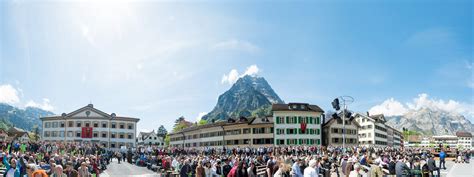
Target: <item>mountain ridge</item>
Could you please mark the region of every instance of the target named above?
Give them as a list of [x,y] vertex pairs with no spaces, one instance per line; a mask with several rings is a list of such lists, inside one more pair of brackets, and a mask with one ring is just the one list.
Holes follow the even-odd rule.
[[202,117],[202,119],[207,120],[224,120],[231,117],[238,117],[242,116],[247,117],[257,114],[258,115],[262,115],[268,112],[272,104],[277,103],[285,103],[281,99],[275,92],[268,83],[263,77],[253,76],[246,75],[240,78],[232,85],[230,89],[225,92],[218,97],[218,101],[216,105],[211,112]]
[[387,124],[401,130],[402,128],[406,128],[417,131],[425,135],[437,135],[454,134],[458,131],[474,132],[474,125],[465,117],[459,113],[443,111],[443,110],[431,108],[422,108],[417,110],[411,110],[402,115],[398,116],[386,116]]
[[31,130],[32,129],[34,125],[38,125],[41,130],[41,122],[39,118],[39,117],[53,115],[55,113],[34,107],[19,108],[8,104],[2,103],[0,103],[0,119],[2,126],[4,125],[9,126],[13,126],[27,130]]

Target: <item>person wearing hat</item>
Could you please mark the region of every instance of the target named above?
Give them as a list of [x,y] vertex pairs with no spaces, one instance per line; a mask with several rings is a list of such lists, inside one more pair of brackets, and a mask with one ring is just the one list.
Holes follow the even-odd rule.
[[309,166],[305,168],[304,173],[304,177],[318,177],[318,174],[315,168],[317,164],[317,161],[313,159],[309,161],[308,165]]
[[68,177],[78,177],[78,173],[73,167],[73,163],[71,162],[67,162],[66,166],[66,170],[65,168],[64,172]]

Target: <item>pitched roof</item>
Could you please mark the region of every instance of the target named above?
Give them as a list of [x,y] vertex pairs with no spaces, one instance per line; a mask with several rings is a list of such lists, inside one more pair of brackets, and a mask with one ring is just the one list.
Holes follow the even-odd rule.
[[[303,111],[320,112],[325,112],[319,106],[315,105],[311,105],[307,103],[290,103],[286,104],[272,104],[272,111]],[[295,106],[295,108],[292,107]]]
[[457,133],[456,131],[456,136],[459,137],[472,137],[472,134],[470,132],[458,131]]
[[[197,125],[199,126],[194,125],[190,127],[183,129],[177,132],[174,132],[170,133],[170,135],[179,134],[179,133],[192,131],[199,129],[214,127],[221,126],[225,126],[241,124],[268,124],[273,124],[273,117],[268,116],[266,117],[262,117],[258,118],[252,117],[253,118],[248,118],[242,119],[245,117],[237,118],[230,118],[227,120],[235,120],[233,121],[221,121],[213,123],[211,123],[203,125]],[[248,119],[245,121],[243,120]]]
[[[338,119],[336,119],[331,117],[331,118],[328,119],[323,125],[323,127],[329,126],[330,125]],[[351,123],[355,124],[357,127],[360,127],[360,124],[355,120],[357,119],[352,119]],[[349,120],[349,118],[346,118],[346,120]]]

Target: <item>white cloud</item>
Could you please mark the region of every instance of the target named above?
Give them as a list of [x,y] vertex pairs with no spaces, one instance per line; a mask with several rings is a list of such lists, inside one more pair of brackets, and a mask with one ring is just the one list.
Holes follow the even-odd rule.
[[222,78],[221,83],[229,83],[230,85],[234,83],[238,80],[239,76],[239,74],[237,70],[236,69],[232,69],[229,73],[228,75],[224,74]]
[[394,99],[395,98],[391,98],[386,100],[381,104],[373,107],[369,110],[369,113],[374,114],[383,114],[387,116],[397,116],[402,115],[407,112],[407,108],[402,104]]
[[391,98],[383,102],[382,104],[373,107],[368,111],[372,114],[378,114],[382,113],[388,116],[401,115],[405,113],[410,110],[418,110],[423,108],[427,108],[435,110],[440,110],[452,113],[455,113],[463,115],[471,119],[474,118],[474,105],[466,103],[459,102],[454,100],[449,100],[435,99],[429,98],[429,95],[425,93],[420,94],[410,102],[403,104],[396,100]]
[[222,41],[217,43],[211,46],[211,49],[216,50],[230,50],[243,51],[251,53],[259,52],[261,49],[256,45],[248,41],[243,40],[231,39],[232,40]]
[[204,116],[209,112],[200,112],[196,118],[196,121],[200,121],[201,120],[203,116]]
[[19,102],[20,100],[18,95],[18,91],[15,88],[8,84],[4,85],[0,85],[0,101],[1,103],[14,104]]
[[24,106],[27,107],[33,107],[42,109],[48,111],[53,111],[54,109],[54,107],[50,104],[50,100],[46,98],[43,98],[42,103],[37,103],[32,100],[28,101],[26,105]]
[[238,79],[246,75],[254,76],[258,74],[259,73],[259,69],[257,65],[252,65],[248,67],[247,67],[246,71],[242,74],[240,75],[238,71],[236,69],[232,69],[228,74],[224,74],[221,81],[222,84],[228,83],[230,85],[234,84]]

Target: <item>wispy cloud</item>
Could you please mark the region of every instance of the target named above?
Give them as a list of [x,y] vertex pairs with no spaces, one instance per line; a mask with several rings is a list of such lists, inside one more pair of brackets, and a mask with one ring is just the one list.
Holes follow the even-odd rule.
[[0,85],[0,101],[1,103],[14,104],[20,102],[20,99],[18,95],[19,92],[12,86],[8,84],[4,85]]
[[233,39],[229,40],[223,41],[213,44],[211,47],[212,50],[224,50],[228,51],[229,50],[242,51],[251,53],[255,53],[261,51],[261,48],[258,46],[248,41],[242,40]]
[[247,67],[246,71],[243,74],[239,75],[239,71],[238,73],[237,69],[232,69],[228,74],[224,74],[221,81],[222,84],[228,83],[230,85],[234,84],[239,78],[244,76],[247,75],[253,76],[258,74],[259,72],[259,67],[258,69],[257,65],[252,65],[248,67]]
[[403,104],[393,98],[388,99],[384,101],[384,102],[369,109],[369,112],[373,114],[384,114],[388,116],[395,116],[402,115],[411,110],[418,110],[423,108],[427,108],[437,110],[442,110],[447,112],[461,114],[472,120],[474,117],[474,105],[466,103],[459,102],[454,100],[446,100],[429,98],[429,95],[425,93],[420,94],[410,102]]
[[451,45],[455,43],[454,36],[454,34],[447,29],[441,28],[430,28],[432,29],[428,29],[415,33],[408,38],[406,42],[408,45],[415,46],[434,46],[447,45]]
[[50,104],[50,100],[46,98],[43,98],[42,103],[37,103],[32,100],[28,101],[25,106],[26,107],[33,107],[42,109],[48,111],[53,111],[54,109],[54,107]]
[[203,116],[204,116],[209,112],[200,112],[196,118],[196,121],[200,121],[201,120]]

